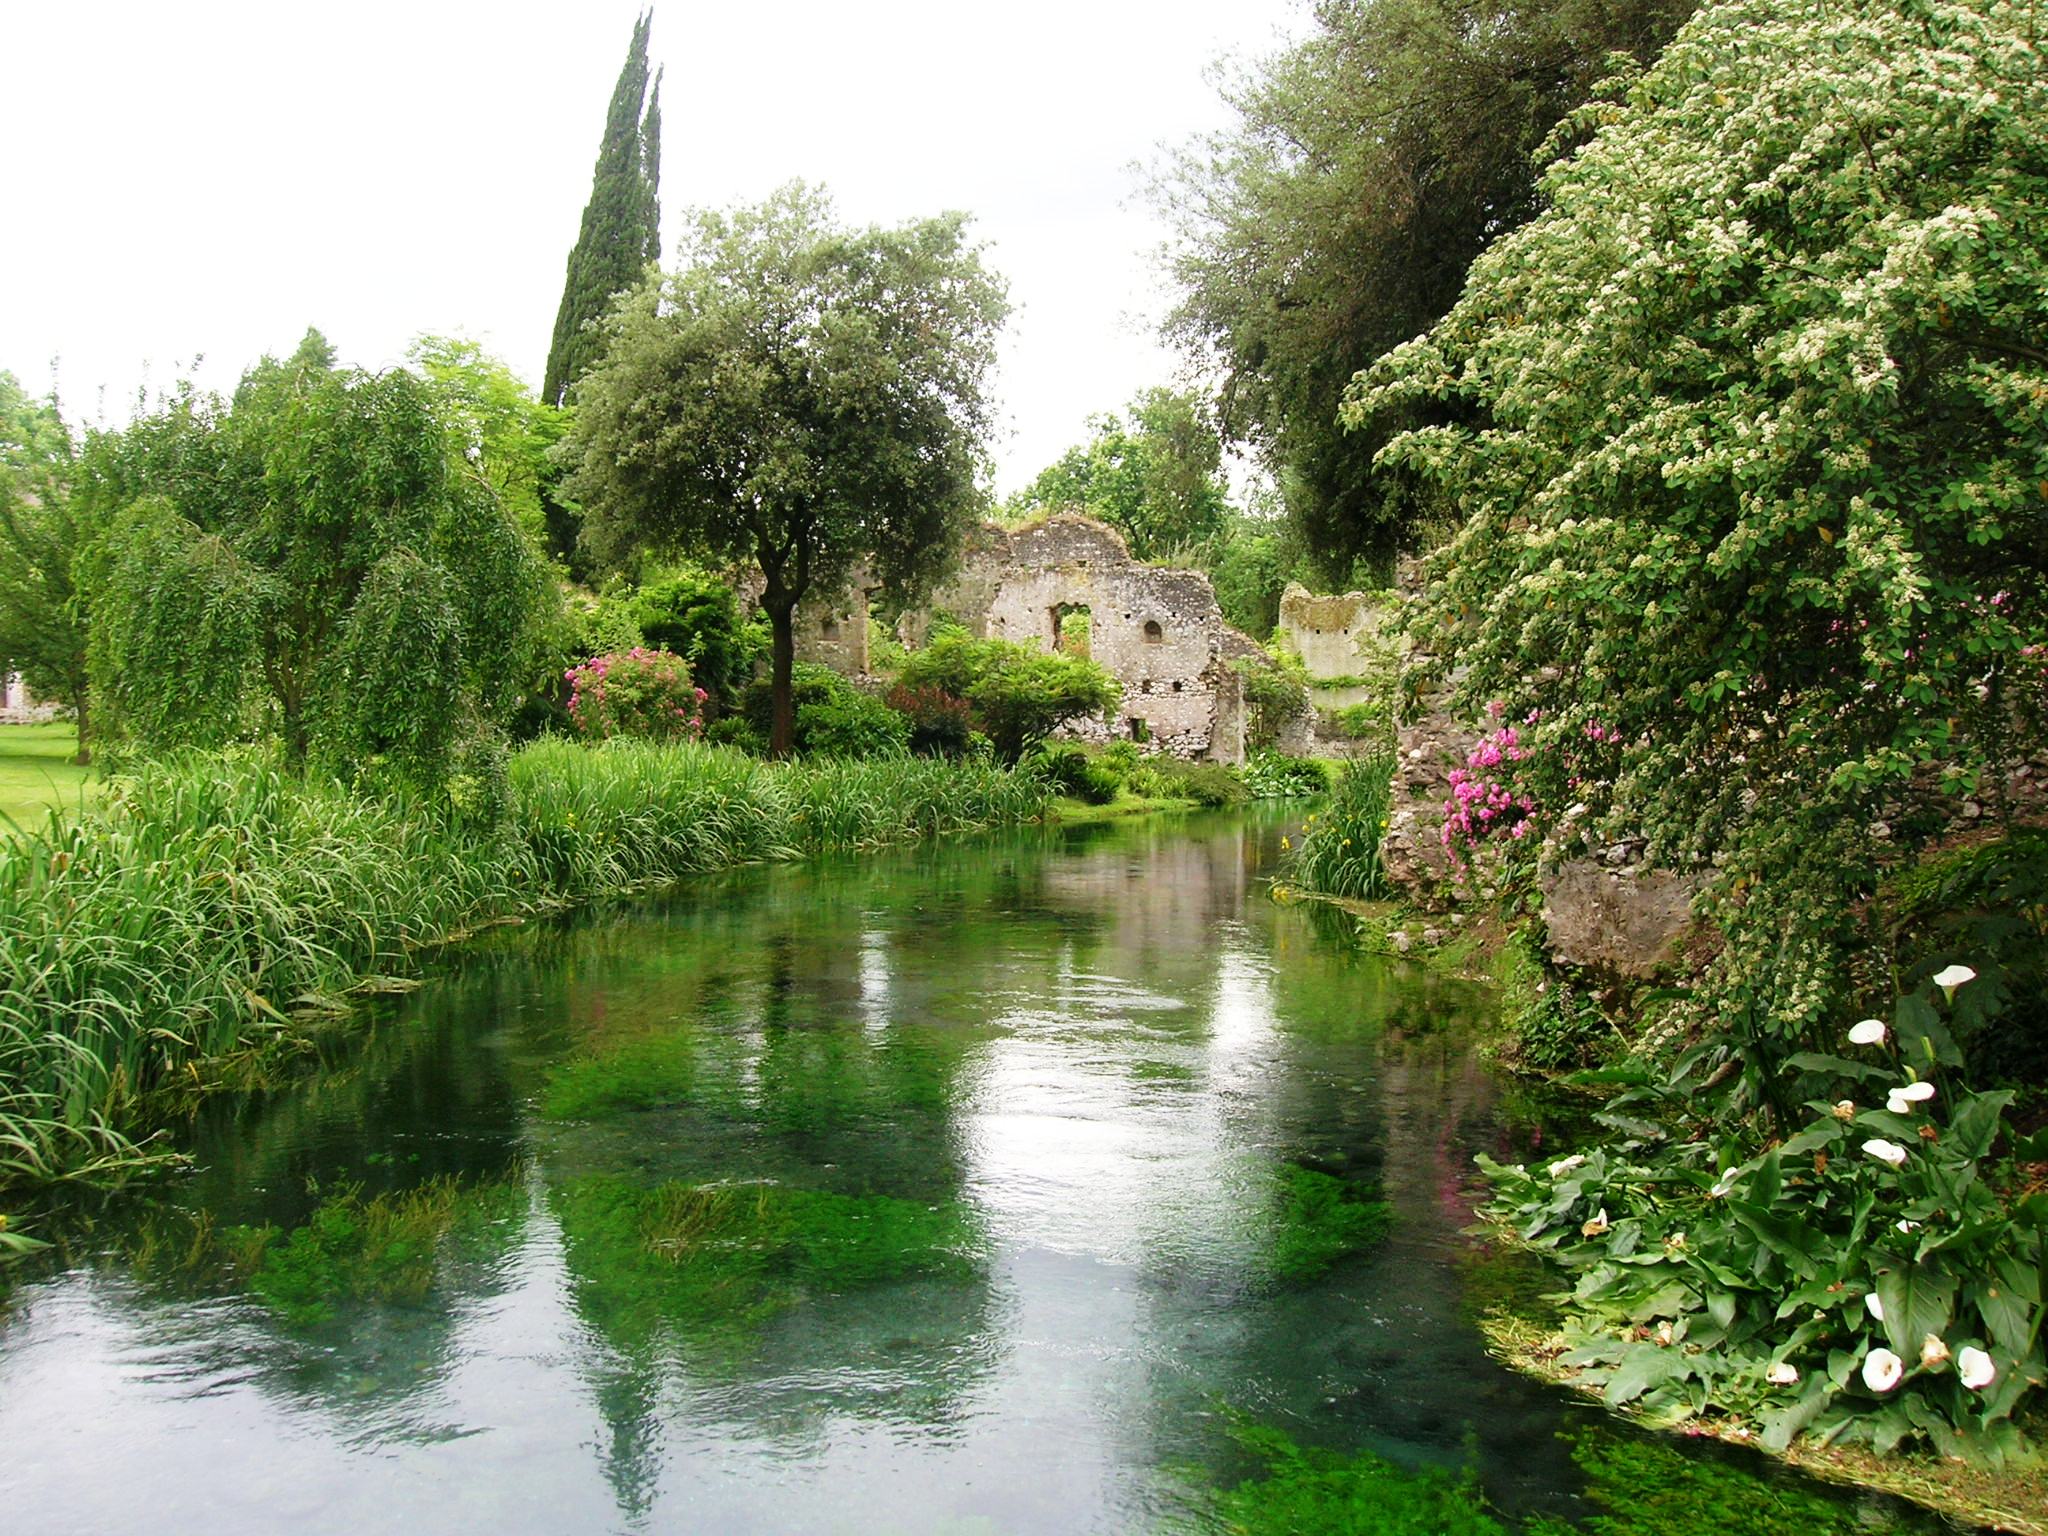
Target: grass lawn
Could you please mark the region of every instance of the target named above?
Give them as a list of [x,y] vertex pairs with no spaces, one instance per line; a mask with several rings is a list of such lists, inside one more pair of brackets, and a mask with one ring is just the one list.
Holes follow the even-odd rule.
[[24,823],[39,823],[48,807],[76,808],[82,795],[96,792],[96,782],[90,782],[91,769],[76,765],[70,760],[76,751],[76,730],[70,722],[41,725],[0,725],[0,814]]

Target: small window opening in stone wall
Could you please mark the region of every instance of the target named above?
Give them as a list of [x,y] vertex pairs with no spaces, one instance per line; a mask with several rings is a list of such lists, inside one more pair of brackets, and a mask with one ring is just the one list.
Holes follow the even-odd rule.
[[1049,609],[1053,647],[1056,652],[1085,659],[1091,655],[1092,616],[1088,605],[1058,604]]
[[1130,739],[1134,742],[1143,743],[1150,741],[1150,732],[1148,723],[1142,717],[1127,717],[1127,726]]
[[837,641],[840,636],[840,626],[836,617],[828,616],[821,621],[821,638],[828,641]]
[[1147,620],[1143,627],[1143,637],[1146,644],[1163,644],[1164,636],[1163,626],[1156,620]]
[[1181,693],[1183,688],[1183,680],[1175,679],[1172,683],[1172,692],[1176,694]]

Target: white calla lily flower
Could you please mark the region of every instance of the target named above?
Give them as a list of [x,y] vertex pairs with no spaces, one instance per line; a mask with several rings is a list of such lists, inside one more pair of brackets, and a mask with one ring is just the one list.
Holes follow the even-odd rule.
[[1973,1346],[1966,1346],[1957,1355],[1956,1360],[1959,1377],[1963,1385],[1973,1391],[1980,1391],[1989,1386],[1996,1377],[1997,1373],[1993,1360],[1987,1352]]
[[1907,1159],[1908,1149],[1902,1145],[1883,1138],[1873,1138],[1862,1143],[1861,1151],[1895,1168],[1903,1165]]
[[1877,1292],[1873,1291],[1866,1294],[1864,1298],[1866,1309],[1872,1319],[1881,1323],[1884,1319],[1883,1305]]
[[1588,1162],[1585,1155],[1575,1154],[1548,1164],[1548,1173],[1550,1177],[1557,1178],[1578,1168]]
[[1866,1356],[1861,1369],[1862,1381],[1872,1392],[1888,1393],[1897,1387],[1904,1375],[1904,1362],[1900,1356],[1887,1348],[1875,1348]]
[[1766,1379],[1770,1384],[1783,1386],[1795,1384],[1800,1378],[1800,1371],[1788,1362],[1779,1362],[1771,1365],[1766,1372]]
[[1866,1018],[1850,1028],[1848,1035],[1850,1043],[1862,1046],[1882,1044],[1888,1035],[1888,1028],[1881,1020],[1874,1018]]
[[1932,1369],[1950,1360],[1950,1350],[1945,1341],[1933,1334],[1924,1335],[1920,1356],[1922,1367]]
[[1955,989],[1975,979],[1978,974],[1971,968],[1961,964],[1951,964],[1933,976],[1932,981],[1942,989],[1945,995],[1952,1000]]

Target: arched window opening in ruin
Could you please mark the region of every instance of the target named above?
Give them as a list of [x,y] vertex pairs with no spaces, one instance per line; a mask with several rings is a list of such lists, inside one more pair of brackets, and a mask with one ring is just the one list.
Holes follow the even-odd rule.
[[836,641],[840,635],[840,627],[837,618],[827,615],[822,621],[820,634],[822,639],[829,641]]
[[1143,637],[1146,644],[1158,644],[1163,643],[1164,637],[1163,626],[1156,620],[1147,620],[1143,627]]
[[1091,656],[1092,617],[1090,608],[1084,604],[1056,604],[1049,609],[1052,646],[1056,652],[1085,659]]
[[1130,740],[1136,743],[1147,743],[1150,739],[1150,730],[1147,721],[1141,717],[1127,717],[1127,727]]

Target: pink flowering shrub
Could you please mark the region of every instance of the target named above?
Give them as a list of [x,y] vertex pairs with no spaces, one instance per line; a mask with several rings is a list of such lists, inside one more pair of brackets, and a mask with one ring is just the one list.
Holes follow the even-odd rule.
[[[1536,727],[1545,713],[1531,709],[1520,726],[1507,725],[1490,732],[1467,756],[1465,766],[1449,773],[1450,798],[1445,802],[1441,841],[1459,860],[1490,842],[1520,843],[1539,832],[1541,799],[1535,787],[1539,777],[1555,791],[1560,777],[1566,791],[1579,794],[1585,784],[1611,779],[1621,744],[1620,732],[1596,720],[1586,722],[1575,736],[1553,737],[1542,749],[1544,761],[1524,733]],[[1489,717],[1499,720],[1506,710],[1497,700],[1486,707]]]
[[660,741],[694,738],[701,733],[706,691],[693,685],[688,661],[670,652],[639,647],[596,657],[564,673],[572,689],[567,708],[578,734],[601,739],[621,735]]
[[[1507,725],[1488,734],[1469,754],[1465,766],[1449,773],[1450,799],[1445,802],[1441,840],[1454,854],[1467,852],[1500,835],[1519,842],[1532,830],[1536,806],[1515,766],[1529,756],[1516,727]],[[1498,718],[1499,711],[1490,707],[1488,712]]]

